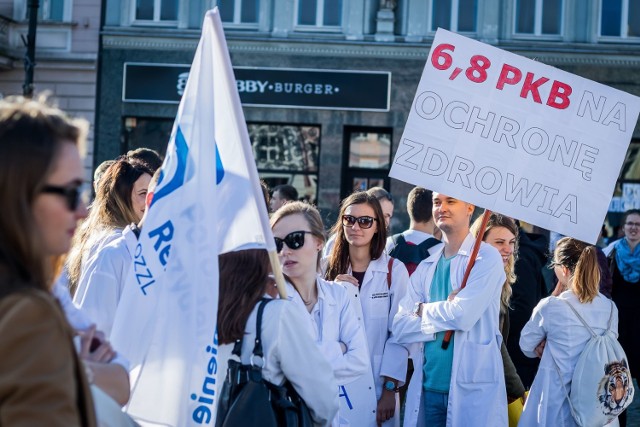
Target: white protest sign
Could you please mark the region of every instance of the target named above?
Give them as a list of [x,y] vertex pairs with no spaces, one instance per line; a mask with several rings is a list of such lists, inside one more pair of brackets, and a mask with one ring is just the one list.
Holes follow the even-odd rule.
[[640,111],[640,98],[459,35],[438,29],[390,172],[391,177],[449,195],[488,209],[591,243],[595,243],[608,208],[616,181]]

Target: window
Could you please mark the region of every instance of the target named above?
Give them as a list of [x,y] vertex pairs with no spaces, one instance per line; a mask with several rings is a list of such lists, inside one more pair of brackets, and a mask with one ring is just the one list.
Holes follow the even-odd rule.
[[290,184],[296,188],[300,198],[313,203],[317,202],[317,189],[319,150],[321,138],[319,125],[248,123],[248,130],[259,175],[271,188],[281,184]]
[[298,26],[309,27],[320,27],[324,28],[329,27],[341,27],[342,23],[342,0],[298,0],[296,3],[296,21]]
[[516,0],[514,19],[515,17],[514,29],[516,34],[527,34],[539,36],[544,35],[562,35],[563,7],[563,0]]
[[[67,22],[71,21],[71,0],[40,0],[38,11],[38,21]],[[29,16],[29,2],[22,0],[14,0],[14,16],[16,20],[28,20]]]
[[343,198],[355,191],[363,191],[376,186],[389,188],[389,180],[388,175],[391,162],[391,152],[392,128],[345,126],[344,131],[344,154],[343,173],[341,189],[341,197]]
[[257,24],[259,20],[259,0],[218,0],[218,5],[220,13],[221,19],[225,24],[232,24],[236,25],[249,24]]
[[476,32],[477,12],[478,0],[433,0],[431,10],[431,31],[436,31],[439,27],[445,29],[456,32]]
[[636,0],[601,0],[600,21],[600,36],[606,37],[629,38],[640,37],[640,3]]
[[175,24],[178,19],[178,0],[135,0],[134,5],[135,9],[134,16],[135,21],[151,22],[156,23],[168,23]]

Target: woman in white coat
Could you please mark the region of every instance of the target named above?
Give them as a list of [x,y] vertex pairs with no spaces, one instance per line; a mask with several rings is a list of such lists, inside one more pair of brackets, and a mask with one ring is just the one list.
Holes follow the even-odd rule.
[[540,301],[534,310],[531,318],[521,332],[520,345],[523,353],[529,357],[541,357],[541,362],[519,422],[519,426],[548,426],[559,427],[578,426],[572,417],[569,404],[564,390],[568,390],[578,358],[591,337],[589,330],[584,326],[566,303],[570,303],[597,334],[602,334],[607,327],[611,316],[611,329],[617,336],[618,314],[615,304],[598,292],[600,275],[595,247],[571,238],[562,238],[557,244],[553,260],[554,270],[559,282],[566,290],[557,297],[551,296]]
[[[324,280],[318,276],[321,251],[325,241],[324,228],[320,214],[315,207],[306,203],[298,202],[291,202],[278,209],[271,218],[271,224],[282,269],[291,285],[287,289],[289,298],[307,311],[312,325],[311,329],[318,347],[333,369],[333,373],[340,388],[335,392],[343,397],[343,387],[371,371],[364,332],[357,321],[356,314],[345,288],[338,284]],[[337,416],[333,422],[332,426],[346,425],[346,418]],[[349,410],[347,405],[343,405],[343,412]]]
[[[264,379],[276,385],[281,385],[288,380],[308,406],[315,426],[329,426],[338,411],[337,385],[330,366],[318,349],[310,333],[304,311],[295,304],[285,300],[275,300],[266,305],[263,315],[261,336],[264,355],[262,373]],[[218,371],[219,379],[216,383],[216,397],[220,393],[235,340],[243,338],[241,357],[243,365],[251,363],[251,357],[255,339],[258,302],[264,297],[268,286],[272,287],[273,283],[269,277],[270,269],[268,253],[264,250],[253,249],[227,253],[219,256],[220,288],[218,314]]]
[[327,260],[324,279],[345,282],[347,290],[355,304],[359,321],[365,330],[372,370],[372,375],[351,388],[351,394],[361,399],[370,395],[367,409],[359,413],[358,421],[351,424],[362,426],[374,426],[389,421],[389,425],[399,425],[399,408],[397,390],[405,382],[408,354],[406,348],[397,343],[391,331],[394,316],[398,309],[399,302],[406,292],[409,276],[403,263],[388,256],[384,251],[386,240],[386,230],[384,216],[379,202],[376,197],[365,192],[356,192],[343,200],[338,220],[332,230],[336,237],[335,244]]

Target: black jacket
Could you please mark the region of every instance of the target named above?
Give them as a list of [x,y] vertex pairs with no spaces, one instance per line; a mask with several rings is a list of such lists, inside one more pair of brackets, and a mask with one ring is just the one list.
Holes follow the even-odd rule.
[[526,388],[530,388],[537,371],[540,359],[527,358],[520,350],[519,342],[522,329],[531,316],[533,310],[540,300],[549,294],[543,275],[543,271],[546,267],[548,250],[548,240],[544,235],[526,233],[520,228],[518,257],[515,267],[515,272],[517,277],[516,282],[513,286],[513,292],[511,301],[510,320],[511,331],[507,341],[507,349],[516,368],[517,372]]

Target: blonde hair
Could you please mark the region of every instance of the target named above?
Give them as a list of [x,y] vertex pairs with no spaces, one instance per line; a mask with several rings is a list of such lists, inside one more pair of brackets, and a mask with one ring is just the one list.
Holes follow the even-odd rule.
[[[518,228],[514,220],[508,217],[498,213],[491,213],[490,217],[481,240],[485,241],[491,229],[502,227],[510,231],[516,237],[516,242],[513,254],[509,258],[504,268],[506,276],[506,280],[502,288],[500,300],[501,300],[501,311],[504,312],[510,307],[510,301],[512,294],[512,285],[516,282],[515,267],[515,262],[517,257],[518,243]],[[471,233],[477,237],[482,221],[482,217],[478,217],[471,226]]]
[[[322,221],[321,216],[317,208],[312,205],[305,202],[296,201],[285,204],[274,212],[270,219],[270,224],[273,229],[277,222],[288,216],[299,214],[303,216],[308,224],[312,235],[319,239],[324,244],[326,240],[324,225]],[[321,252],[318,252],[317,267],[320,268]]]
[[558,240],[554,255],[553,264],[565,267],[570,271],[571,275],[569,279],[570,288],[582,304],[592,302],[599,292],[600,275],[600,271],[595,247],[573,238],[566,237]]

